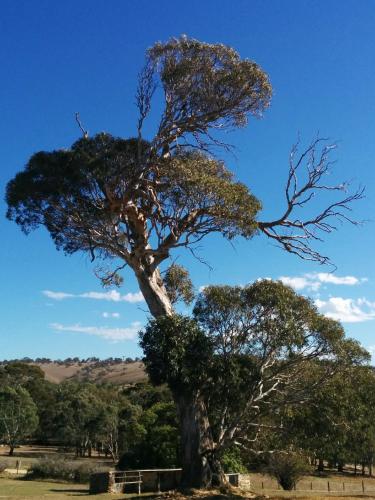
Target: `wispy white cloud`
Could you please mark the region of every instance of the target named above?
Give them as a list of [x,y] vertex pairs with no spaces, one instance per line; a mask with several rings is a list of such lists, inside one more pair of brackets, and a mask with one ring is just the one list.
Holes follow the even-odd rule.
[[315,275],[321,283],[329,283],[337,285],[346,285],[350,286],[357,285],[366,281],[367,281],[367,278],[359,278],[352,276],[337,276],[331,273],[318,273],[314,274],[308,274],[313,279]]
[[63,332],[80,333],[84,334],[97,336],[102,338],[116,342],[126,340],[133,340],[137,337],[138,333],[142,326],[140,322],[133,322],[129,327],[121,328],[115,328],[92,326],[83,326],[78,323],[71,325],[63,325],[59,323],[52,323],[50,326],[53,330]]
[[317,281],[313,281],[307,278],[307,276],[297,277],[284,276],[280,276],[279,279],[281,281],[286,285],[287,285],[298,291],[307,288],[313,291],[317,291],[320,287],[321,283]]
[[102,315],[103,318],[116,318],[116,319],[120,318],[120,314],[117,312],[109,313],[111,312],[103,312]]
[[44,290],[42,293],[49,298],[55,300],[62,300],[70,298],[79,298],[99,300],[103,300],[115,302],[122,302],[135,303],[144,301],[143,293],[139,292],[133,293],[129,293],[122,295],[116,290],[112,290],[105,292],[87,292],[80,294],[76,294],[61,292],[56,292],[48,290]]
[[75,295],[73,294],[62,292],[56,292],[48,290],[44,290],[42,293],[49,298],[50,298],[54,300],[63,300],[63,299],[75,297]]
[[315,303],[321,313],[331,318],[342,322],[351,323],[356,323],[369,321],[375,319],[375,302],[371,302],[364,298],[356,299],[337,297],[331,297],[327,300],[316,299]]
[[328,284],[350,286],[358,285],[367,281],[367,278],[358,278],[354,276],[339,276],[329,273],[306,273],[300,276],[280,276],[279,279],[285,284],[290,286],[298,291],[304,289],[315,292],[319,290],[324,284]]

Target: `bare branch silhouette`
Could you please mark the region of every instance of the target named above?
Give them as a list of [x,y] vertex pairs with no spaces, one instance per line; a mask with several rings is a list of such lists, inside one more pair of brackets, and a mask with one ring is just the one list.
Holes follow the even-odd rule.
[[[280,217],[271,221],[259,222],[258,227],[266,236],[273,240],[287,252],[295,254],[305,260],[315,261],[324,264],[332,264],[329,258],[312,247],[313,241],[322,241],[323,233],[330,233],[337,229],[337,222],[347,222],[359,226],[360,222],[350,217],[351,203],[364,197],[364,188],[360,187],[354,192],[330,204],[316,215],[309,217],[300,218],[295,212],[312,201],[319,191],[335,191],[347,193],[349,184],[345,182],[335,185],[327,185],[322,182],[324,176],[328,174],[334,162],[329,159],[331,153],[338,145],[328,143],[328,139],[317,137],[306,150],[299,154],[299,141],[292,147],[289,157],[289,173],[285,189],[286,209]],[[301,184],[298,176],[305,177]]]

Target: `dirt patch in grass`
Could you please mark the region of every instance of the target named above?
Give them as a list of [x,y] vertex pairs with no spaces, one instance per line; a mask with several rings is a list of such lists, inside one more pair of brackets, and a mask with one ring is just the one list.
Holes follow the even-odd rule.
[[185,492],[177,492],[179,491],[168,492],[156,495],[150,495],[150,498],[157,500],[188,500],[192,499],[197,500],[243,500],[247,499],[256,500],[262,500],[270,497],[262,495],[257,495],[248,491],[245,491],[238,488],[226,487],[221,489],[203,490],[189,490]]
[[256,500],[283,500],[287,499],[304,500],[348,500],[371,499],[375,498],[373,495],[360,494],[358,495],[349,495],[343,496],[332,494],[328,496],[313,494],[309,495],[286,491],[281,494],[273,495],[259,495],[247,491],[243,491],[235,488],[228,489],[226,488],[222,490],[211,490],[207,491],[197,490],[191,490],[185,493],[177,492],[169,492],[157,495],[151,495],[148,497],[157,500],[233,500],[243,500],[247,499]]

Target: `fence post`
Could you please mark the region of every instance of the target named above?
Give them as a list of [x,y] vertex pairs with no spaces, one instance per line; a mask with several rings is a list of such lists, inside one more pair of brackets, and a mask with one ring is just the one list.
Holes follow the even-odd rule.
[[362,482],[362,492],[365,493],[365,485],[363,479]]
[[331,482],[327,481],[328,491],[328,492],[332,491],[330,489],[330,483]]
[[343,491],[345,491],[345,482],[343,482]]
[[161,493],[161,485],[160,472],[157,472],[157,485],[158,493]]
[[264,482],[262,480],[262,491],[264,488]]
[[312,480],[310,484],[310,489],[313,490],[313,485]]

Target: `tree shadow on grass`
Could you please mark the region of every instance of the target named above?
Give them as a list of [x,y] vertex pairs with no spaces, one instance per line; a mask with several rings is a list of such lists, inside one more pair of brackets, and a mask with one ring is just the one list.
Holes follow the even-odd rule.
[[89,495],[89,491],[87,488],[83,489],[79,489],[75,488],[76,489],[70,488],[52,488],[48,491],[50,491],[54,493],[71,493],[76,494],[71,496],[78,496]]

